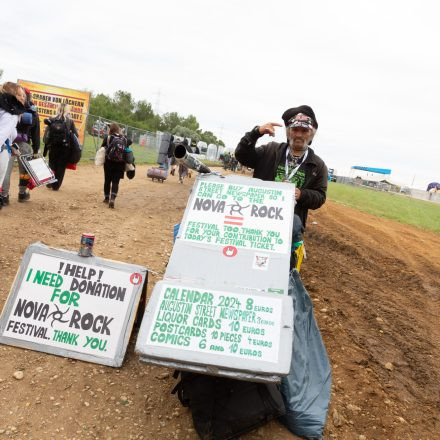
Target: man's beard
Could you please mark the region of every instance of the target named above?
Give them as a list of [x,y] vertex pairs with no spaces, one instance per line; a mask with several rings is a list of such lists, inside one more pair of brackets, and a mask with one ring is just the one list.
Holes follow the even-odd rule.
[[308,146],[307,142],[305,142],[301,145],[295,145],[294,143],[294,139],[288,139],[288,143],[291,150],[299,151],[304,152],[307,150]]

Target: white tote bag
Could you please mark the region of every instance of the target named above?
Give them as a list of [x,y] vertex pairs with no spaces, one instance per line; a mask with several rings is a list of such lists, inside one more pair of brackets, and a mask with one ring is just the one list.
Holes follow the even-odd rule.
[[95,158],[95,165],[97,166],[101,166],[104,164],[105,160],[105,155],[106,151],[105,147],[101,147],[96,153]]

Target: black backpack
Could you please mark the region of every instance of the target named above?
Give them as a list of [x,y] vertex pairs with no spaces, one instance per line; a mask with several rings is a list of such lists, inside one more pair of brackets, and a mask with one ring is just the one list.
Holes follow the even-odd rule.
[[125,162],[125,155],[126,141],[124,137],[119,135],[111,135],[108,139],[109,144],[107,148],[107,151],[106,155],[107,159],[113,162],[117,162],[121,163]]
[[229,440],[255,429],[271,420],[286,414],[282,396],[276,384],[265,384],[211,376],[194,373],[175,371],[174,375],[175,379],[181,374],[181,379],[172,392],[177,394],[183,406],[190,408],[195,429],[202,440]]
[[52,121],[49,127],[48,134],[48,141],[50,145],[60,146],[65,147],[69,147],[69,136],[68,138],[69,130],[66,120],[62,119],[57,119]]

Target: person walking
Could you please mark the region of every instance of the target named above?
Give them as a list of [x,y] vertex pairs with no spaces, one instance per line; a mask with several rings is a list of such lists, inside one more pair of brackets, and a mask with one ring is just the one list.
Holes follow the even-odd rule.
[[[15,83],[11,82],[5,82],[0,88],[0,187],[1,189],[7,172],[10,157],[15,150],[12,146],[12,144],[17,135],[17,131],[16,127],[19,120],[20,115],[25,112],[25,106],[26,96],[22,87]],[[0,194],[0,209],[3,205],[3,198]],[[14,154],[19,154],[17,150]]]
[[[111,123],[109,127],[109,134],[104,139],[102,145],[106,150],[104,166],[104,203],[108,203],[109,208],[114,208],[115,204],[115,200],[118,193],[120,180],[124,178],[125,167],[126,163],[134,163],[134,158],[131,150],[128,146],[132,143],[126,139],[121,132],[119,125],[115,123]],[[132,156],[130,160],[126,160],[128,156]]]
[[[22,114],[17,126],[17,136],[14,142],[17,143],[20,155],[28,155],[32,154],[37,155],[40,147],[40,127],[39,116],[36,107],[33,103],[31,93],[29,89],[24,88],[26,95],[26,100],[25,104],[26,112]],[[30,199],[30,194],[27,188],[30,178],[30,176],[20,160],[18,160],[19,175],[18,192],[18,202],[25,202]],[[11,156],[9,160],[7,171],[3,182],[2,193],[3,201],[5,205],[9,204],[9,197],[10,183],[15,157]]]
[[52,118],[45,119],[44,122],[47,126],[43,140],[45,144],[43,156],[46,156],[49,151],[49,165],[58,181],[51,184],[45,185],[55,191],[59,190],[63,182],[64,176],[71,152],[72,138],[73,134],[78,137],[78,133],[74,123],[70,116],[70,106],[65,103],[61,103],[57,111],[56,115]]
[[325,203],[326,197],[328,171],[324,162],[309,146],[312,142],[318,127],[316,117],[311,107],[304,105],[284,111],[282,117],[286,128],[287,142],[280,143],[272,142],[255,149],[256,141],[266,134],[274,136],[276,127],[282,127],[280,123],[270,122],[257,126],[242,138],[236,148],[235,156],[239,162],[246,166],[254,169],[253,177],[268,181],[287,182],[295,184],[295,197],[294,220],[292,239],[291,268],[296,265],[296,257],[295,250],[301,244],[302,234],[305,229],[309,209],[317,209]]

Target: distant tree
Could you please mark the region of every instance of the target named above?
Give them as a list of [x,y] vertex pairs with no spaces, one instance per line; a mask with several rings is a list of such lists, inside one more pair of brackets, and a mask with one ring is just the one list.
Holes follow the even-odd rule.
[[185,118],[182,122],[182,125],[195,132],[199,132],[200,130],[200,126],[195,116],[193,115],[189,115],[189,116]]
[[209,145],[210,144],[218,144],[219,142],[216,136],[210,131],[204,131],[201,136],[201,140],[205,142]]
[[148,102],[144,100],[140,100],[142,101],[138,101],[135,105],[135,109],[133,115],[134,119],[141,122],[145,122],[151,119],[155,116],[152,107],[152,105]]
[[[202,131],[195,115],[191,115],[184,117],[180,116],[177,112],[169,112],[162,115],[155,114],[150,103],[147,100],[135,101],[130,93],[125,91],[120,90],[115,93],[113,97],[100,93],[96,95],[92,95],[90,105],[90,114],[101,117],[137,128],[150,131],[165,131],[182,136],[188,137],[197,142],[200,140],[210,143],[225,145],[211,131]],[[90,129],[95,120],[89,117],[88,125],[88,129]]]
[[113,119],[113,104],[112,99],[108,96],[104,94],[99,94],[92,97],[90,103],[90,108],[89,112],[94,115],[95,115],[110,119]]
[[177,112],[172,112],[168,113],[162,114],[160,128],[163,131],[173,132],[174,128],[178,126],[183,126],[183,118],[179,116]]
[[116,113],[121,116],[122,119],[130,118],[135,108],[135,103],[133,100],[131,93],[119,90],[115,94],[113,99],[116,109]]
[[180,126],[176,126],[171,132],[177,136],[181,136],[187,138],[191,138],[192,141],[199,142],[201,139],[199,133],[190,129],[186,127]]

